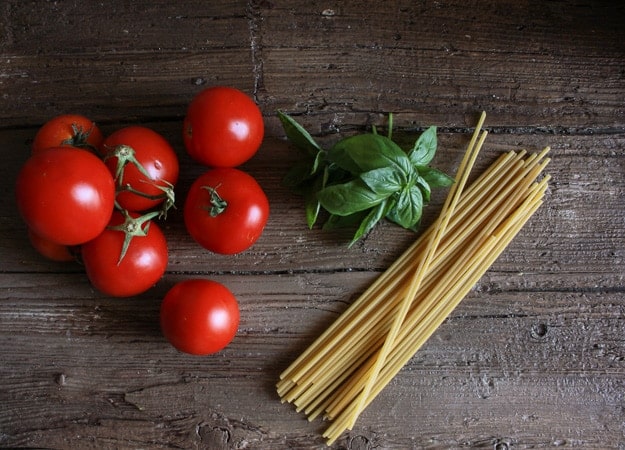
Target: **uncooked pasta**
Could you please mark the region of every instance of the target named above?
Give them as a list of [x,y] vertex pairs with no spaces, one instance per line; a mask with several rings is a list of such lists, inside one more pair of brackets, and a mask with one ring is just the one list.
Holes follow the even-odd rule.
[[276,390],[283,402],[292,402],[298,411],[303,411],[311,421],[320,416],[331,422],[323,435],[330,446],[345,431],[352,428],[361,412],[399,372],[470,291],[540,206],[548,186],[549,175],[540,176],[548,163],[548,147],[538,154],[528,154],[524,151],[510,152],[501,155],[474,181],[466,187],[469,174],[487,135],[481,128],[486,116],[482,114],[457,172],[456,177],[437,220],[306,350],[281,374]]

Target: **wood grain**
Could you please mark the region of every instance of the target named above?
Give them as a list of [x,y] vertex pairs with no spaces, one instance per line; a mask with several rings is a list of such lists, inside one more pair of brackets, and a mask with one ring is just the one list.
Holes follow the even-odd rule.
[[[439,126],[439,149],[433,164],[454,174],[479,113],[486,110],[489,135],[476,167],[476,175],[503,151],[551,147],[550,184],[545,204],[455,311],[332,449],[564,448],[625,449],[625,287],[625,30],[625,7],[617,2],[468,2],[350,1],[333,4],[314,1],[205,1],[29,2],[6,0],[0,6],[0,290],[0,447],[79,448],[323,449],[323,422],[308,422],[288,404],[281,404],[274,388],[279,375],[415,238],[414,234],[385,222],[350,250],[345,247],[349,234],[307,229],[301,200],[281,185],[281,179],[298,156],[285,138],[275,113],[279,108],[292,114],[324,145],[384,123],[393,111],[398,138],[412,139],[429,124]],[[147,125],[167,137],[180,156],[182,178],[176,188],[178,207],[163,225],[171,249],[167,275],[149,292],[124,300],[108,298],[91,287],[80,265],[46,262],[30,247],[13,198],[15,180],[37,128],[52,115],[80,112],[96,120],[106,133],[129,124]],[[236,86],[254,97],[264,114],[267,136],[258,154],[242,167],[258,179],[271,201],[271,217],[262,237],[248,252],[228,257],[206,253],[185,233],[180,204],[192,181],[204,171],[185,154],[180,133],[187,103],[203,87],[218,84]],[[182,355],[166,343],[157,324],[160,299],[177,280],[204,276],[227,284],[240,300],[241,327],[234,341],[222,352],[206,359]],[[425,211],[423,227],[434,221],[446,194],[438,191]]]

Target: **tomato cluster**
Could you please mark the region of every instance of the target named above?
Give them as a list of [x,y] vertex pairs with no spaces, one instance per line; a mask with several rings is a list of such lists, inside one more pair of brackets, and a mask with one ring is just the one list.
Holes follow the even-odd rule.
[[[35,249],[47,258],[58,261],[80,260],[92,285],[105,294],[116,297],[126,297],[141,294],[154,285],[165,273],[168,260],[167,240],[156,220],[165,218],[175,201],[174,188],[179,178],[179,164],[176,153],[165,138],[150,128],[136,125],[119,129],[107,136],[88,118],[74,113],[53,118],[41,127],[33,140],[32,153],[18,174],[16,186],[16,199],[19,212],[27,226],[29,239]],[[213,252],[227,255],[242,252],[255,243],[262,233],[269,215],[269,202],[263,190],[253,177],[237,167],[250,159],[258,150],[265,135],[262,113],[249,97],[234,88],[218,86],[201,91],[190,103],[183,125],[183,142],[188,155],[208,169],[192,184],[184,203],[184,222],[189,235],[203,247]],[[238,301],[225,285],[209,280],[186,280],[175,285],[166,295],[161,306],[161,327],[164,335],[177,350],[196,355],[214,353],[224,348],[234,338],[239,324]]]
[[120,129],[105,138],[95,123],[83,116],[74,114],[57,116],[42,126],[34,138],[31,155],[18,174],[16,189],[17,206],[28,227],[29,238],[38,251],[49,258],[62,261],[72,260],[78,253],[91,283],[103,293],[119,298],[140,294],[155,284],[163,275],[167,266],[168,250],[164,235],[153,219],[164,216],[173,203],[174,195],[173,188],[178,179],[179,165],[175,151],[165,138],[147,127],[133,126]]

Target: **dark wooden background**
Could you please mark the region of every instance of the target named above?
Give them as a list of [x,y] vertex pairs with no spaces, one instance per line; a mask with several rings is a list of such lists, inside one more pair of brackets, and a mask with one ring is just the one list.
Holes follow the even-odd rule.
[[[274,114],[280,109],[292,114],[325,144],[384,121],[393,111],[397,128],[412,134],[430,125],[438,125],[440,143],[435,166],[454,174],[479,113],[486,110],[489,136],[478,163],[478,172],[504,150],[552,146],[551,183],[545,204],[465,300],[334,447],[338,449],[557,448],[625,449],[625,232],[625,5],[608,1],[304,1],[43,1],[1,0],[0,5],[0,323],[0,447],[92,448],[323,449],[322,422],[308,422],[289,405],[280,403],[274,389],[279,373],[317,337],[413,240],[415,235],[385,223],[348,251],[345,234],[306,229],[301,201],[282,187],[279,181],[296,158]],[[201,250],[185,233],[179,208],[164,225],[171,253],[167,275],[147,294],[124,300],[107,298],[92,289],[79,266],[46,262],[31,249],[13,200],[14,180],[38,126],[56,114],[75,112],[90,116],[107,132],[128,124],[145,124],[166,136],[179,152],[183,177],[177,189],[179,200],[194,178],[204,170],[184,155],[180,126],[189,100],[203,88],[217,84],[234,86],[252,95],[264,113],[267,135],[260,152],[243,167],[263,185],[271,202],[271,217],[261,240],[242,255],[223,257]],[[241,328],[233,343],[218,355],[201,358],[178,354],[161,336],[157,321],[161,297],[177,280],[203,276],[225,283],[240,298]],[[431,223],[440,209],[444,193],[438,193],[426,211],[425,224]]]

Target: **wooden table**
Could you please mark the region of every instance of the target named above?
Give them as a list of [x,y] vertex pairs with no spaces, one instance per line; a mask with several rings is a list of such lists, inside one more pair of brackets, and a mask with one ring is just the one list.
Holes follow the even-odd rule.
[[[505,150],[552,148],[551,183],[543,206],[455,311],[334,446],[338,449],[475,448],[625,448],[625,270],[625,8],[620,2],[549,2],[273,1],[136,1],[92,2],[4,0],[0,5],[0,140],[4,162],[0,166],[0,446],[60,448],[166,448],[249,449],[325,448],[322,421],[309,422],[289,404],[281,404],[274,388],[279,375],[415,238],[414,234],[385,222],[351,249],[346,248],[347,234],[306,228],[302,201],[279,182],[298,157],[275,117],[278,109],[292,114],[325,144],[384,123],[389,112],[394,113],[396,129],[415,134],[432,124],[439,127],[439,149],[433,164],[454,174],[480,112],[486,110],[489,136],[476,165],[477,174]],[[147,293],[124,300],[106,297],[91,287],[79,265],[46,262],[30,246],[12,196],[17,172],[30,153],[29,145],[39,125],[57,114],[73,112],[91,116],[107,133],[129,124],[147,125],[167,137],[179,153],[182,175],[177,191],[180,202],[193,179],[205,170],[185,155],[180,128],[187,104],[198,91],[212,85],[232,85],[252,95],[264,114],[267,136],[258,154],[243,166],[264,188],[271,203],[271,216],[262,238],[249,250],[237,256],[219,256],[203,250],[186,235],[179,207],[163,225],[170,247],[169,269],[163,279]],[[215,356],[193,357],[176,352],[162,337],[158,324],[159,303],[167,290],[178,281],[199,276],[225,283],[240,300],[241,328],[231,345]],[[440,213],[445,192],[439,192],[425,211],[424,227]]]

